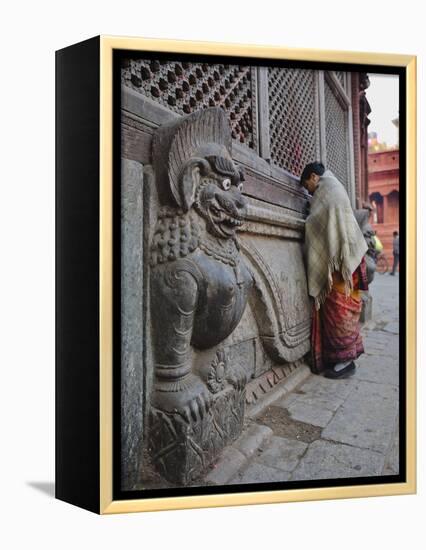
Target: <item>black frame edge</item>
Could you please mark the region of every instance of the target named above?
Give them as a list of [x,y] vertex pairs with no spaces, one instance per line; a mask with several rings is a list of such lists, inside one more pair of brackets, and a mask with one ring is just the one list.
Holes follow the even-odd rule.
[[99,386],[99,163],[100,37],[96,37],[56,52],[56,223],[56,280],[55,421],[55,497],[96,513],[100,513]]

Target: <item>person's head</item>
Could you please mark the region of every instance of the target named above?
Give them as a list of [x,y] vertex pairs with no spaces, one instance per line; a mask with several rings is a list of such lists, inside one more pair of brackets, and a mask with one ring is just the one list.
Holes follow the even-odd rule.
[[397,237],[398,235],[398,231],[394,231],[393,234],[394,237]]
[[314,162],[306,165],[301,175],[300,180],[300,184],[311,194],[313,194],[317,188],[320,177],[324,174],[325,168],[323,164],[319,162]]

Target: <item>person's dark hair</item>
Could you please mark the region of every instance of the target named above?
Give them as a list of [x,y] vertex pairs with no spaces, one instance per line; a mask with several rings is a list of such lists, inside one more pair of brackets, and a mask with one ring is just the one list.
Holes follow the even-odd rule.
[[319,162],[314,162],[306,165],[301,175],[300,180],[300,184],[303,185],[304,181],[308,179],[311,175],[313,173],[318,174],[316,175],[321,176],[325,173],[325,168],[323,164]]
[[398,235],[398,231],[394,231],[393,234],[393,236],[397,236]]

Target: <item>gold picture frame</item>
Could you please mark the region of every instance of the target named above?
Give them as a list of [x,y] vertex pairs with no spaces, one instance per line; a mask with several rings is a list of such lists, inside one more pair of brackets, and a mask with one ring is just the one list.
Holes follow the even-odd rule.
[[[416,126],[416,57],[411,55],[382,54],[376,53],[294,49],[283,47],[136,38],[102,36],[97,38],[99,51],[99,261],[99,339],[98,343],[99,359],[98,369],[99,381],[99,482],[95,491],[99,490],[97,512],[102,514],[272,503],[408,494],[416,492]],[[406,355],[405,359],[406,371],[405,399],[406,407],[405,427],[406,439],[406,480],[398,483],[338,486],[219,494],[206,494],[194,496],[173,496],[157,498],[114,500],[113,491],[113,286],[113,55],[116,50],[256,58],[309,62],[396,67],[405,70],[406,80],[406,130],[405,143],[406,165],[406,288]],[[58,498],[80,504],[64,490],[57,493]],[[59,425],[58,429],[66,430],[66,425]],[[59,378],[62,371],[59,365]]]

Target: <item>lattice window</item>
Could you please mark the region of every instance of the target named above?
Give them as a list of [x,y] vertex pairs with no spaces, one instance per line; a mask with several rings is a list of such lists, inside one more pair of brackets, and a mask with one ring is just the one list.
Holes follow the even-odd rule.
[[122,65],[122,82],[127,86],[139,92],[175,112],[184,115],[203,108],[215,106],[220,106],[227,112],[231,125],[233,138],[253,149],[257,149],[255,123],[256,119],[255,108],[255,86],[254,69],[248,66],[230,65],[135,59],[126,59]]
[[325,81],[325,107],[326,129],[326,140],[327,166],[348,189],[349,154],[348,153],[348,121],[347,110],[341,105],[329,84]]
[[335,74],[340,83],[345,90],[346,88],[346,78],[345,80],[346,73],[342,71],[335,71]]
[[317,142],[315,98],[316,98],[314,71],[294,69],[270,68],[268,77],[269,87],[270,144],[271,148],[271,161],[292,174],[299,177],[305,165],[310,162],[316,160]]

